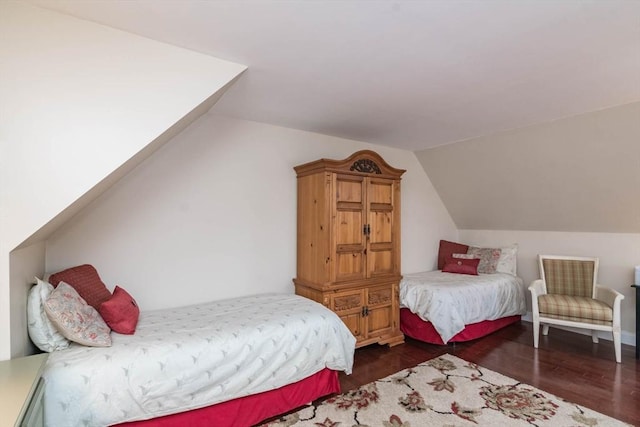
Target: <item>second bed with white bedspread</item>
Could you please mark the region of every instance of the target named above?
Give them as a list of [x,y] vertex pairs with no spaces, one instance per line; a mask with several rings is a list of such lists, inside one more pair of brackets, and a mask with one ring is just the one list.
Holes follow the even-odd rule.
[[438,270],[405,275],[400,284],[400,306],[408,309],[419,316],[422,320],[431,322],[445,344],[467,325],[514,315],[526,314],[526,304],[522,278],[504,273],[471,275],[443,272]]

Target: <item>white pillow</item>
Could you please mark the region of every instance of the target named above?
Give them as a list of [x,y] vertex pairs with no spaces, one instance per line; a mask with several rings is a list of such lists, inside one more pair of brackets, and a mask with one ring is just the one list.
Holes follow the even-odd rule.
[[36,277],[37,284],[32,287],[28,294],[27,307],[28,330],[30,338],[39,349],[46,352],[50,352],[67,348],[70,344],[68,340],[58,332],[56,328],[49,319],[44,309],[43,303],[49,296],[53,290],[53,285],[37,278]]
[[112,343],[110,333],[110,329],[97,311],[82,298],[73,287],[64,282],[60,282],[44,303],[45,310],[50,320],[65,337],[70,340],[86,346],[105,347],[111,346]]
[[499,272],[511,274],[515,276],[517,271],[517,258],[518,244],[516,243],[507,247],[502,247],[500,257],[495,271]]

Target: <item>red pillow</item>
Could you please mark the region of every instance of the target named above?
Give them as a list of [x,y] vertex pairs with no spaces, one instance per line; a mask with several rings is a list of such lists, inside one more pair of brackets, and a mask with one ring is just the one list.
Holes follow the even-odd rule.
[[481,260],[477,258],[471,259],[460,258],[456,258],[448,257],[442,270],[444,272],[464,274],[473,275],[478,275],[477,269],[480,261]]
[[459,253],[466,254],[469,247],[470,246],[459,243],[444,240],[440,240],[439,248],[438,261],[438,269],[442,270],[445,264],[445,261],[449,258],[455,253]]
[[62,281],[73,287],[76,291],[86,302],[97,310],[101,303],[111,298],[111,294],[100,278],[96,270],[92,265],[86,264],[60,271],[54,274],[49,277],[49,282],[55,287]]
[[109,327],[115,332],[129,335],[134,334],[139,318],[139,308],[134,298],[128,292],[116,285],[112,297],[108,300],[102,303],[98,311]]

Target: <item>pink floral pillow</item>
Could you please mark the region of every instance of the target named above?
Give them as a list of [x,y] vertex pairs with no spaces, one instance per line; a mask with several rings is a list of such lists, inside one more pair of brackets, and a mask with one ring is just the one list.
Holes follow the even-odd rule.
[[110,329],[95,309],[86,303],[73,287],[64,282],[60,282],[43,304],[49,318],[63,336],[70,340],[86,346],[105,347],[111,346],[111,342]]
[[498,263],[500,259],[501,249],[497,248],[483,248],[470,246],[468,249],[467,254],[472,255],[480,259],[480,262],[477,269],[478,273],[491,274],[496,273]]

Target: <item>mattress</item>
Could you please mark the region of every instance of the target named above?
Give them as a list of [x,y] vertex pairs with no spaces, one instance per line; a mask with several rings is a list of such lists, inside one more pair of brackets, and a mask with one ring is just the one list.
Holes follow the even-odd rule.
[[129,421],[147,419],[206,406],[225,401],[274,389],[303,379],[325,368],[351,373],[356,340],[337,315],[316,302],[295,295],[283,294],[263,294],[172,309],[142,312],[135,335],[112,334],[113,347],[93,348],[73,344],[69,349],[51,353],[43,373],[45,384],[44,406],[45,425],[58,427],[83,425],[102,426]]
[[400,307],[409,309],[423,320],[431,322],[445,344],[468,325],[487,320],[494,320],[508,316],[526,314],[525,292],[522,278],[504,273],[471,275],[448,273],[439,270],[405,275],[400,284]]

